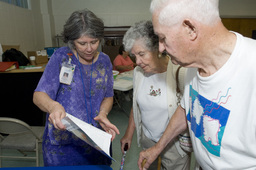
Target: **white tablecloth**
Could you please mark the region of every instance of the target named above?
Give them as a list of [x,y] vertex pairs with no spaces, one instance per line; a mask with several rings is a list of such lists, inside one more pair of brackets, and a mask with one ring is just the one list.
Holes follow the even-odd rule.
[[132,71],[124,72],[119,74],[114,81],[114,87],[113,85],[114,90],[125,91],[131,90],[133,87],[133,69]]

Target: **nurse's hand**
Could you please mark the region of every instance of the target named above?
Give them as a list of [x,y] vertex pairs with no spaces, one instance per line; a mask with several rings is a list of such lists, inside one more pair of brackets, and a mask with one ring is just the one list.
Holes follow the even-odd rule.
[[116,135],[116,134],[120,134],[120,133],[117,127],[108,120],[107,115],[103,113],[103,114],[100,113],[99,115],[94,118],[94,120],[99,122],[102,128],[108,133],[112,135],[111,141],[113,141]]
[[65,117],[66,115],[65,109],[64,108],[61,104],[57,103],[50,109],[48,120],[51,121],[49,122],[53,124],[55,128],[60,130],[64,130],[66,129],[64,125],[62,124],[61,119]]

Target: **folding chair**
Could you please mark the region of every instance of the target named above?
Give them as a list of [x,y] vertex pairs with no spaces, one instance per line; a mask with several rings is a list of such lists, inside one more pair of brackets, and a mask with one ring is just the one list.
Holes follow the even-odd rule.
[[[39,166],[39,144],[42,140],[42,138],[44,131],[44,127],[42,126],[30,126],[26,123],[20,120],[13,118],[4,117],[0,117],[0,168],[2,167],[1,163],[1,159],[3,158],[26,159],[32,159],[36,160],[36,166]],[[2,149],[15,149],[19,151],[19,152],[23,154],[23,156],[16,155],[10,156],[6,156],[2,154]],[[28,151],[31,152],[31,151],[36,153],[35,156],[28,156],[24,153]]]

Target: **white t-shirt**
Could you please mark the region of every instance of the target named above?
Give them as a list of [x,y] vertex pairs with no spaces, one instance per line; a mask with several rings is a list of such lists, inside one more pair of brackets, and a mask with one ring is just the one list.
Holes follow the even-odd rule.
[[156,142],[159,140],[163,133],[169,121],[168,116],[167,94],[166,83],[166,72],[163,73],[147,75],[146,75],[139,87],[137,98],[137,101],[140,107],[141,112],[142,124],[142,128],[145,135],[146,136],[150,139]]
[[236,33],[237,39],[235,48],[231,56],[221,69],[209,77],[201,77],[198,73],[196,68],[188,69],[185,84],[185,90],[181,104],[186,111],[187,119],[196,159],[203,169],[208,170],[212,169],[216,170],[219,169],[226,170],[230,169],[249,170],[256,170],[256,83],[256,41],[251,39],[246,38]]

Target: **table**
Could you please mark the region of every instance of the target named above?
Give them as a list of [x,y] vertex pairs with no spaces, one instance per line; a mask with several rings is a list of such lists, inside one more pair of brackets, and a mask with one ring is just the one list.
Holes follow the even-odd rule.
[[126,72],[120,73],[114,81],[113,89],[116,90],[123,91],[127,91],[133,89],[133,69],[132,71],[128,71]]
[[[114,81],[114,83],[113,87],[114,91],[118,91],[122,93],[124,93],[125,92],[133,89],[133,70],[125,72],[119,74]],[[121,106],[120,101],[116,96],[117,96],[115,92],[114,99],[117,104],[118,104],[119,108],[121,108],[125,113],[129,118],[129,113],[127,113],[127,111]]]
[[32,73],[37,72],[42,72],[40,73],[44,72],[45,67],[43,66],[38,66],[34,68],[32,67],[28,67],[28,69],[16,69],[4,72],[0,72],[3,73],[29,73],[34,72]]
[[92,170],[112,170],[112,168],[108,166],[104,165],[89,165],[85,166],[64,166],[48,167],[22,167],[8,168],[10,167],[6,168],[1,168],[1,170],[87,170],[85,169]]

